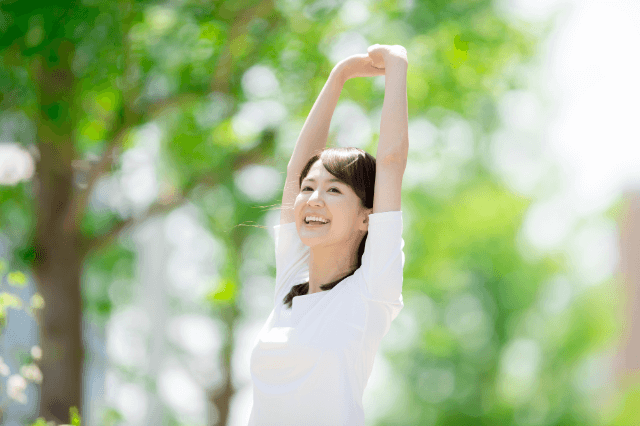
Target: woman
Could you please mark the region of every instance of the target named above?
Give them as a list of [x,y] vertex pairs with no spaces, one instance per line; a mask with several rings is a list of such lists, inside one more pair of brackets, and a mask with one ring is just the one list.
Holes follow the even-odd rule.
[[[251,356],[251,373],[253,381],[253,404],[249,426],[365,425],[362,398],[379,344],[403,306],[401,291],[404,260],[402,232],[401,184],[408,154],[408,128],[406,82],[407,64],[406,50],[402,46],[372,45],[366,54],[354,55],[336,64],[304,124],[288,166],[280,224],[275,226],[276,272],[275,307],[257,338]],[[385,75],[385,93],[376,161],[371,155],[357,148],[325,148],[331,118],[344,83],[349,78]]]

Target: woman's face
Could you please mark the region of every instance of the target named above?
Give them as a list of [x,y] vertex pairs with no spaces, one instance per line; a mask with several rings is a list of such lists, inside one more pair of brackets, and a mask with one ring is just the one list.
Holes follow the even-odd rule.
[[[319,159],[313,164],[304,180],[294,204],[294,212],[298,233],[303,243],[308,246],[350,243],[355,244],[368,228],[368,214],[371,209],[362,208],[360,199],[349,185],[336,180],[332,181],[335,177],[326,170]],[[305,219],[309,216],[318,216],[327,220],[328,224],[306,224]]]

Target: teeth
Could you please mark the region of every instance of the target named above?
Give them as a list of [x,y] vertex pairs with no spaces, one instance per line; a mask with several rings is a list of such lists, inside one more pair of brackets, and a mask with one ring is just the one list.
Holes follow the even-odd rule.
[[305,218],[305,220],[308,224],[310,220],[312,220],[319,221],[324,223],[328,223],[329,222],[319,217],[311,216],[309,216]]

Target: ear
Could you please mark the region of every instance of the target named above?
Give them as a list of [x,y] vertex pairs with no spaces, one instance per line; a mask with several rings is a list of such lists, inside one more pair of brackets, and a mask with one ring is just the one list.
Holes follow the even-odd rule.
[[373,209],[374,208],[367,208],[362,210],[363,214],[365,215],[364,219],[361,223],[360,229],[364,231],[368,231],[369,219],[369,214],[371,214]]

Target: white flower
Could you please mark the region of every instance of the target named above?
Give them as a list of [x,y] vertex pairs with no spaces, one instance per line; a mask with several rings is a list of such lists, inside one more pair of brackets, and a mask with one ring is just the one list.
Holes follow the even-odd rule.
[[7,377],[10,373],[10,369],[8,365],[6,364],[0,359],[0,375]]
[[37,345],[36,345],[31,348],[31,354],[34,359],[39,360],[40,360],[42,356],[42,352],[41,348]]
[[23,392],[26,388],[27,384],[26,380],[20,374],[15,374],[10,376],[7,382],[7,393],[10,398],[15,400],[23,404],[26,404],[26,396]]
[[27,383],[24,377],[23,377],[19,374],[15,374],[10,377],[9,378],[7,382],[8,388],[10,390],[15,390],[19,392],[20,392],[26,389]]
[[40,384],[42,381],[42,374],[40,368],[35,364],[26,365],[21,367],[20,371],[21,375],[28,380]]
[[35,164],[30,152],[23,148],[18,143],[4,142],[0,144],[0,185],[14,185],[23,180],[29,180],[33,176],[35,169]]

